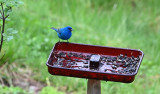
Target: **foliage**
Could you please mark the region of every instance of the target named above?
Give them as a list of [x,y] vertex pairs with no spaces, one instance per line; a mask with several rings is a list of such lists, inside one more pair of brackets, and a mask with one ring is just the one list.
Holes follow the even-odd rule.
[[65,94],[62,92],[58,91],[54,88],[50,86],[46,86],[48,87],[44,87],[41,91],[40,94]]
[[26,93],[28,92],[26,91],[21,88],[17,87],[13,87],[1,86],[0,84],[0,93],[3,94],[28,94],[30,93]]
[[7,28],[9,29],[5,30],[5,25],[8,21],[8,17],[9,17],[11,12],[12,12],[13,7],[18,6],[20,4],[22,4],[22,2],[18,0],[0,0],[0,9],[1,7],[0,12],[0,33],[1,37],[0,44],[0,61],[1,59],[0,64],[1,66],[4,62],[5,63],[3,58],[4,58],[5,53],[3,52],[2,51],[3,42],[6,41],[11,41],[9,40],[13,39],[13,34],[15,34],[18,32],[12,28]]
[[45,63],[53,46],[58,40],[56,33],[49,28],[53,26],[56,27],[72,26],[74,30],[72,38],[68,41],[72,42],[88,44],[118,47],[127,48],[139,49],[143,51],[145,55],[142,63],[138,73],[135,78],[134,82],[130,84],[119,83],[113,82],[108,82],[102,81],[102,94],[106,94],[106,92],[112,94],[117,94],[121,93],[130,94],[156,94],[160,92],[159,88],[160,80],[160,74],[158,70],[160,70],[160,57],[159,59],[160,53],[159,54],[160,44],[160,13],[159,6],[160,0],[108,0],[109,1],[103,0],[47,0],[34,0],[30,1],[28,0],[24,0],[24,7],[17,10],[13,10],[14,14],[10,15],[12,19],[12,22],[8,24],[7,28],[13,26],[19,31],[16,37],[13,41],[8,42],[10,55],[7,56],[10,57],[10,62],[16,62],[19,64],[25,64],[32,68],[35,73],[33,78],[43,82],[45,82],[47,76],[52,84],[58,87],[66,86],[68,87],[66,91],[75,91],[80,94],[84,94],[86,91],[87,80],[84,79],[55,76],[49,75],[47,68]]

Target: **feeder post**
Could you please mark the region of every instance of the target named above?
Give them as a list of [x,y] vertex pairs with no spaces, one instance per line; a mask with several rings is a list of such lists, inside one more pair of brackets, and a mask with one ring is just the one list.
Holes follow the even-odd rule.
[[87,92],[87,94],[101,94],[101,87],[100,80],[88,79]]

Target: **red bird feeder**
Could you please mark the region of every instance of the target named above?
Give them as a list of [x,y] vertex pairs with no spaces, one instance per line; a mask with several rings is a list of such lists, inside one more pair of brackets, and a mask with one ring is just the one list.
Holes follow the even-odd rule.
[[134,81],[135,76],[137,73],[144,55],[142,51],[133,49],[123,48],[108,47],[91,45],[80,44],[74,43],[63,42],[60,42],[56,43],[51,52],[47,62],[48,69],[49,73],[53,75],[57,75],[73,77],[102,80],[109,81],[113,81],[126,83],[130,83]]

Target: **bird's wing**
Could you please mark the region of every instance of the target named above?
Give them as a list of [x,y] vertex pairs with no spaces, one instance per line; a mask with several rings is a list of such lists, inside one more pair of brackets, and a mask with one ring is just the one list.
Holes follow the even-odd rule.
[[59,34],[61,34],[59,27],[57,31]]

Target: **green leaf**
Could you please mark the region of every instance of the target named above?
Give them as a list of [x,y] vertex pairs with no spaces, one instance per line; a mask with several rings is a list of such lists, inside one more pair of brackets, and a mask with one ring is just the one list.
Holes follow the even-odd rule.
[[25,3],[21,1],[17,1],[18,6],[19,5],[23,5]]
[[1,34],[5,37],[7,36],[5,33]]
[[6,15],[8,15],[12,12],[12,8],[8,6],[8,7],[5,8],[4,11]]
[[17,34],[18,32],[19,31],[12,29],[14,28],[8,28],[6,33],[9,35],[10,34]]
[[7,41],[9,41],[13,39],[15,37],[11,36],[7,36]]
[[0,3],[5,3],[7,1],[5,0],[0,0]]
[[41,91],[40,94],[66,94],[62,92],[57,90],[56,88],[50,86],[46,86],[48,87],[44,87]]
[[28,92],[19,87],[15,87],[11,86],[12,87],[4,86],[0,85],[0,90],[1,94],[28,94]]
[[18,33],[18,31],[13,29],[14,28],[9,28],[5,31],[8,31],[4,33],[3,32],[4,40],[9,41],[13,39],[14,38],[13,35]]
[[6,2],[6,6],[9,7],[13,7],[15,5],[14,2],[13,2],[9,1],[11,2]]

